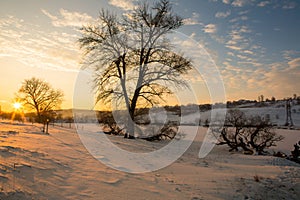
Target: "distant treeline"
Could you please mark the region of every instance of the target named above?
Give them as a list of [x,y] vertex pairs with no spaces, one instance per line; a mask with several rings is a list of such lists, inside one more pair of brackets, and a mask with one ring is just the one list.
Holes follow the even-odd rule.
[[[278,107],[285,107],[287,100],[294,105],[300,105],[300,96],[295,95],[291,98],[277,99],[273,97],[269,99],[268,98],[264,99],[263,94],[258,97],[259,101],[255,100],[247,100],[243,99],[235,101],[227,101],[226,103],[204,104],[197,105],[197,104],[166,106],[160,107],[167,112],[178,116],[190,114],[195,112],[195,109],[197,106],[200,112],[205,112],[210,110],[213,108],[230,108],[263,107],[270,106],[274,105]],[[61,110],[49,111],[41,116],[45,119],[49,119],[51,122],[66,123],[74,123],[73,111],[71,108],[66,110]],[[77,122],[95,122],[95,120],[101,123],[105,123],[109,120],[113,120],[112,111],[95,111],[96,113],[97,119],[91,119],[91,116],[85,114],[83,109],[83,113],[80,117],[76,117]],[[28,122],[37,122],[36,115],[35,113],[7,112],[0,112],[0,118],[5,119],[11,119],[20,121],[24,121],[24,118]],[[140,108],[136,110],[135,114],[138,120],[138,116],[144,116],[149,114],[150,108]]]

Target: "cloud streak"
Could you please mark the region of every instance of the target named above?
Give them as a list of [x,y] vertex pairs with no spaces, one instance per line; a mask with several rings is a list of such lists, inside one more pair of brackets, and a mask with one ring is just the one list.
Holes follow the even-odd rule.
[[107,2],[111,5],[119,8],[126,11],[131,10],[133,10],[135,6],[135,2],[137,1],[134,0],[110,0]]
[[292,60],[288,62],[289,67],[288,70],[299,70],[300,73],[300,58],[294,58],[296,59],[292,59]]
[[67,11],[69,10],[61,9],[59,10],[60,16],[56,16],[51,14],[47,11],[43,9],[42,8],[42,13],[51,19],[53,26],[58,27],[68,27],[66,26],[75,27],[82,27],[83,24],[86,24],[93,21],[94,20],[92,17],[85,13],[73,12]]
[[184,19],[183,22],[185,25],[202,25],[204,24],[199,21],[200,16],[199,14],[194,12],[193,14],[192,12],[192,17]]
[[232,3],[233,6],[236,7],[241,7],[245,6],[248,2],[247,0],[234,0]]
[[217,28],[216,24],[208,24],[204,26],[203,31],[206,33],[216,33],[217,32]]
[[231,11],[227,11],[225,12],[217,12],[215,15],[216,18],[225,18],[231,15]]
[[262,1],[258,3],[257,6],[260,7],[264,7],[269,4],[270,4],[270,1]]
[[281,7],[286,10],[297,8],[295,7],[297,6],[296,2],[289,2],[285,3],[284,1],[284,5]]
[[231,2],[231,0],[223,0],[221,1],[225,4],[230,4]]

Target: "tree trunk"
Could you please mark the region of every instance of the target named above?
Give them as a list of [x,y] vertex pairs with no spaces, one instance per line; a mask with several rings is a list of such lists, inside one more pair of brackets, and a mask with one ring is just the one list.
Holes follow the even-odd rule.
[[132,139],[136,138],[134,136],[135,129],[134,124],[134,111],[133,109],[129,109],[128,113],[129,111],[129,113],[127,117],[127,119],[126,126],[127,130],[124,136],[124,138]]
[[127,122],[127,134],[126,132],[124,137],[130,139],[135,139],[135,138],[134,134],[135,130],[133,119],[129,116],[129,118]]
[[127,117],[127,132],[124,137],[126,138],[133,139],[135,138],[134,134],[135,132],[134,115],[137,103],[141,88],[139,86],[135,91],[132,99],[131,104],[129,108],[129,115]]
[[40,123],[41,123],[42,119],[41,121],[41,114],[38,106],[36,106],[37,118],[37,122]]

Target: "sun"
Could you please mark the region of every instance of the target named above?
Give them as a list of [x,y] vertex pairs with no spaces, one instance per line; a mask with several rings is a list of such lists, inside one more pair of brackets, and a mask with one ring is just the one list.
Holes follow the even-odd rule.
[[13,105],[13,107],[17,110],[21,108],[22,107],[21,103],[17,102],[16,101]]

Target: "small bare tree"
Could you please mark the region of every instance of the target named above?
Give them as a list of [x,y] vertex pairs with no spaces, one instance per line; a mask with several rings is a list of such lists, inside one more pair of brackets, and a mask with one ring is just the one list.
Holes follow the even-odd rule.
[[281,135],[278,136],[274,131],[274,129],[269,121],[263,120],[260,116],[251,117],[247,117],[242,111],[238,110],[229,110],[226,117],[225,126],[221,128],[219,141],[218,145],[223,145],[225,144],[229,146],[231,151],[237,151],[241,148],[246,152],[251,154],[255,152],[259,154],[264,153],[265,149],[276,145],[276,142],[280,141],[284,139]]
[[187,87],[186,82],[180,78],[180,74],[186,73],[191,68],[191,64],[190,60],[173,52],[169,41],[166,36],[183,25],[182,18],[173,13],[170,2],[166,0],[161,0],[151,6],[146,3],[142,3],[130,13],[124,16],[121,19],[107,11],[100,11],[99,20],[97,24],[85,26],[81,29],[83,34],[79,41],[81,48],[84,49],[84,62],[86,66],[94,69],[95,73],[95,77],[94,81],[97,97],[97,102],[101,101],[106,104],[112,101],[119,101],[119,104],[123,105],[128,114],[127,121],[127,130],[125,137],[132,137],[134,134],[134,120],[137,107],[153,105],[163,99],[164,95],[172,93],[169,87]]
[[50,85],[50,84],[40,79],[33,77],[34,78],[24,80],[21,87],[18,92],[17,97],[24,105],[31,109],[35,110],[37,115],[38,121],[42,121],[42,115],[44,115],[48,112],[54,109],[59,107],[61,104],[64,96],[62,91],[53,89]]

